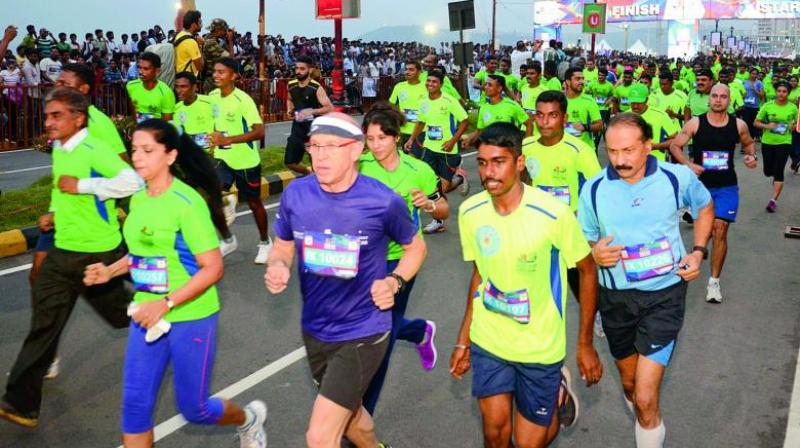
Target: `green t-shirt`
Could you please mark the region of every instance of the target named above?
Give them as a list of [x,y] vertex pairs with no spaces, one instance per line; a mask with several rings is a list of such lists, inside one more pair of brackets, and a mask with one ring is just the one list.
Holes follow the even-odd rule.
[[763,82],[763,87],[766,101],[773,101],[777,96],[776,90],[773,85],[770,78],[769,80],[765,79]]
[[[650,106],[665,112],[668,110],[671,111],[678,116],[682,116],[684,108],[686,105],[686,96],[677,90],[672,90],[674,91],[667,95],[662,92],[656,93],[656,99],[657,105],[650,105]],[[675,125],[679,127],[679,120],[677,117],[671,119]]]
[[720,62],[719,61],[715,61],[715,62],[711,67],[712,74],[714,75],[714,79],[716,80],[718,79],[718,75],[722,68],[722,66]]
[[610,82],[606,81],[602,82],[595,82],[585,88],[584,92],[588,95],[592,97],[600,110],[609,110],[611,107],[607,105],[609,99],[613,98],[614,86]]
[[[417,189],[433,200],[438,194],[439,179],[427,163],[399,151],[400,162],[393,172],[387,171],[370,151],[359,158],[359,169],[360,173],[378,180],[403,198],[409,210],[411,216],[418,230],[418,234],[422,236],[420,221],[420,210],[413,205],[412,189]],[[397,260],[401,258],[404,252],[402,246],[394,241],[390,241],[387,253],[387,260]]]
[[778,123],[777,129],[763,129],[762,143],[770,145],[783,145],[792,143],[792,131],[797,123],[798,107],[788,102],[784,105],[780,105],[773,101],[769,101],[760,107],[756,119],[764,123]]
[[102,201],[96,196],[89,194],[69,194],[61,192],[58,186],[58,179],[64,175],[84,179],[96,177],[113,178],[122,171],[130,168],[117,154],[115,149],[89,132],[86,137],[70,151],[58,144],[54,145],[52,156],[52,166],[53,188],[51,192],[50,211],[55,213],[54,221],[57,231],[55,235],[55,246],[60,249],[85,253],[94,253],[110,251],[119,246],[121,240],[114,199]]
[[546,80],[545,85],[546,86],[548,90],[562,91],[563,89],[562,82],[557,78],[559,77],[553,76],[555,77],[548,79],[550,80]]
[[630,106],[629,93],[631,86],[633,86],[633,82],[629,85],[619,84],[614,89],[613,97],[619,102],[619,108],[620,112],[626,112],[630,110]]
[[695,89],[690,92],[688,96],[687,102],[687,106],[690,108],[692,116],[699,116],[709,111],[709,105],[710,95],[700,93]]
[[[208,96],[212,103],[212,113],[215,130],[229,136],[241,135],[251,131],[255,125],[263,124],[256,104],[250,96],[236,87],[226,98],[222,96],[220,89],[213,90]],[[233,143],[230,149],[217,148],[214,152],[214,157],[224,161],[229,167],[235,170],[241,170],[251,168],[260,165],[259,142],[253,141],[245,143]]]
[[529,137],[523,140],[522,147],[522,152],[525,157],[526,167],[532,181],[532,185],[548,193],[571,208],[572,212],[577,212],[579,193],[586,180],[591,178],[601,170],[595,151],[581,140],[564,132],[562,140],[553,146],[546,146],[540,143],[539,139]]
[[[542,191],[525,185],[522,200],[516,210],[503,217],[495,211],[490,195],[484,191],[465,200],[459,208],[458,226],[464,261],[474,262],[481,279],[472,303],[473,314],[470,329],[470,340],[495,356],[511,362],[553,364],[562,361],[566,355],[566,271],[591,253],[575,216],[567,206]],[[515,304],[508,303],[511,298],[520,301]],[[519,229],[537,229],[531,232],[524,232]]]
[[536,111],[536,102],[539,95],[548,89],[540,82],[538,86],[534,87],[530,87],[529,83],[524,83],[520,89],[521,95],[521,105],[525,111],[532,114]]
[[[445,153],[442,149],[443,144],[452,139],[457,131],[459,124],[469,116],[456,99],[446,93],[442,93],[440,97],[434,100],[427,98],[422,101],[420,107],[420,115],[419,120],[425,123],[424,131],[425,135],[423,146],[429,150],[440,153]],[[453,146],[451,153],[458,152],[458,144]]]
[[[665,112],[649,106],[646,111],[640,116],[651,126],[653,133],[652,143],[657,144],[663,142],[676,134],[680,131],[680,127]],[[664,162],[666,158],[666,150],[654,149],[651,155]]]
[[584,76],[585,82],[588,85],[599,82],[598,81],[599,75],[599,71],[595,66],[595,70],[591,70],[584,68],[582,72]]
[[673,88],[676,90],[683,91],[681,92],[687,93],[689,89],[689,87],[685,80],[677,80],[673,82]]
[[390,103],[395,105],[405,116],[406,121],[401,129],[401,133],[409,135],[412,134],[419,116],[419,110],[422,100],[428,96],[428,92],[424,83],[411,84],[406,81],[402,81],[394,86],[389,100]]
[[131,81],[126,84],[126,88],[129,96],[135,107],[137,115],[137,121],[140,122],[152,118],[160,118],[165,114],[174,114],[176,100],[172,89],[164,82],[158,80],[155,87],[149,90],[145,88],[141,79]]
[[[200,268],[195,256],[217,249],[219,244],[208,206],[199,193],[175,177],[169,188],[157,197],[150,197],[145,189],[132,196],[130,204],[130,212],[126,220],[123,233],[129,252],[129,271],[136,287],[134,302],[139,303],[160,300],[166,295],[184,286]],[[220,307],[216,286],[212,286],[196,298],[177,306],[165,315],[164,319],[169,322],[181,322],[201,319],[216,313]]]
[[115,154],[125,153],[126,149],[123,141],[115,125],[111,119],[101,111],[93,105],[90,105],[88,111],[88,127],[89,133],[105,143]]
[[[567,123],[565,123],[565,131],[574,136],[579,138],[594,150],[595,148],[592,134],[589,130],[592,122],[599,121],[602,119],[599,108],[593,98],[583,94],[574,98],[568,98],[567,113]],[[575,123],[583,124],[584,130],[579,132],[573,125]]]
[[788,97],[788,101],[793,104],[797,105],[798,103],[798,98],[800,98],[800,87],[797,87],[790,92]]
[[[462,99],[461,95],[452,83],[452,82],[448,76],[445,76],[441,89],[441,91],[449,95],[458,100]],[[419,78],[422,85],[425,86],[427,79],[428,75],[427,71],[421,71]]]
[[520,87],[521,81],[519,77],[511,73],[506,74],[502,72],[496,72],[505,79],[507,89],[512,92],[519,91]]
[[530,118],[520,104],[508,98],[503,97],[498,103],[494,104],[487,102],[481,104],[478,115],[477,129],[483,129],[496,122],[504,122],[514,124],[517,128],[524,124]]
[[177,129],[192,137],[195,142],[203,149],[208,149],[210,144],[207,137],[214,132],[213,103],[207,95],[198,94],[196,100],[189,105],[187,105],[182,101],[177,104],[173,118],[173,122]]
[[681,70],[680,76],[682,80],[687,83],[688,87],[693,87],[696,80],[696,75],[693,70],[685,66]]
[[749,71],[742,72],[738,71],[737,70],[735,77],[738,80],[745,81],[749,80],[750,76]]
[[744,98],[742,94],[738,88],[732,87],[735,85],[741,85],[740,83],[735,82],[730,85],[730,102],[727,111],[730,114],[735,114],[736,110],[744,106]]

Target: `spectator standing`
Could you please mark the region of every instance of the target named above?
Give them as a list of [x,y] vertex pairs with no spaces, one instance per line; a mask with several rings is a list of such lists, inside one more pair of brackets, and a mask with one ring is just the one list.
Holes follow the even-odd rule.
[[57,48],[53,47],[50,52],[49,56],[43,57],[40,63],[40,68],[42,75],[42,80],[46,83],[54,84],[60,75],[62,65],[60,52]]
[[186,71],[196,75],[202,72],[204,60],[198,42],[192,37],[202,29],[201,12],[192,10],[185,13],[183,19],[183,30],[176,35],[174,40],[175,56],[175,69],[177,73]]
[[43,28],[40,31],[39,37],[36,41],[36,48],[42,58],[46,58],[50,56],[51,49],[55,47],[57,44],[56,40],[52,34],[47,29]]

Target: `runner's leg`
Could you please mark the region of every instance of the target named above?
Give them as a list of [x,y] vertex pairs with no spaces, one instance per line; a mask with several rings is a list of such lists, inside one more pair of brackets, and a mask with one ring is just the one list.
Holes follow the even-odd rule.
[[483,423],[484,448],[509,448],[511,445],[512,427],[512,403],[513,395],[510,393],[504,393],[478,399],[478,401]]

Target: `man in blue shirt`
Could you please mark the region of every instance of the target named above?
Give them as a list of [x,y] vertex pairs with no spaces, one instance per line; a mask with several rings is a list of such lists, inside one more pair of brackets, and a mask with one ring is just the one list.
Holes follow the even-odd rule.
[[[340,113],[330,113],[314,120],[311,125],[309,150],[314,166],[314,174],[295,181],[284,192],[274,226],[276,238],[267,262],[265,278],[267,289],[275,295],[286,289],[294,256],[298,253],[298,272],[303,299],[302,324],[303,337],[313,377],[320,390],[311,414],[307,436],[308,446],[337,446],[344,435],[357,446],[384,446],[376,440],[372,418],[362,405],[362,398],[384,357],[389,341],[394,297],[418,271],[425,257],[426,249],[403,199],[379,181],[359,174],[356,166],[364,148],[364,133],[351,117]],[[391,240],[403,246],[404,252],[393,272],[386,273],[387,248]]]
[[[709,192],[688,167],[660,162],[650,154],[652,147],[652,128],[638,114],[624,113],[614,117],[610,122],[605,136],[610,165],[585,184],[580,195],[578,218],[586,237],[590,242],[595,263],[600,267],[599,307],[610,350],[616,361],[628,406],[636,416],[635,438],[638,448],[662,447],[666,431],[658,407],[661,380],[672,355],[677,337],[683,323],[687,282],[698,278],[700,265],[708,252],[706,248],[714,220],[714,207]],[[697,217],[694,228],[694,246],[689,254],[684,248],[678,225],[678,210],[688,206]]]

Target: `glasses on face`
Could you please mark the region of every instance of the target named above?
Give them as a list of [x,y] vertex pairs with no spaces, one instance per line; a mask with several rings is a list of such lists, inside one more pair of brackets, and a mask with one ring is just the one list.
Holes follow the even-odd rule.
[[333,152],[348,145],[356,142],[356,140],[349,140],[349,141],[336,145],[332,144],[320,145],[307,143],[305,146],[306,151],[312,155],[321,153],[322,152],[328,153]]

